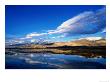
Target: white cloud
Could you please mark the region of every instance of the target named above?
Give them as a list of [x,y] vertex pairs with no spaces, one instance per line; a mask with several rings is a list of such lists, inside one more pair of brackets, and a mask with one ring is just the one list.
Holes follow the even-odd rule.
[[50,30],[49,29],[48,34],[55,34],[60,33],[58,34],[62,33],[66,35],[70,35],[81,34],[91,34],[96,33],[102,31],[105,27],[105,19],[106,21],[105,14],[105,8],[101,9],[96,11],[97,12],[90,11],[84,12],[68,20],[64,22],[59,26],[58,26],[56,30]]
[[36,42],[38,40],[34,39],[31,39],[31,42]]
[[52,37],[54,39],[57,37]]
[[29,39],[33,37],[28,35],[23,39]]
[[48,33],[38,33],[34,32],[29,34],[28,35],[27,33],[26,38],[30,38],[35,37],[46,35]]
[[64,34],[57,37],[58,38],[63,38],[67,35]]
[[82,39],[91,40],[99,40],[103,38],[101,37],[87,37],[83,38],[78,39],[80,40]]
[[[45,33],[39,33],[35,32],[27,34],[25,38],[21,38],[24,39],[30,39],[34,37],[45,37],[45,35],[50,36],[48,35],[61,34],[57,36],[57,38],[68,36],[73,36],[79,34],[93,34],[99,32],[104,30],[102,29],[105,29],[106,18],[105,13],[106,13],[105,8],[101,8],[103,9],[100,9],[94,12],[92,11],[88,11],[81,13],[78,15],[71,18],[64,22],[54,30],[49,30]],[[54,38],[56,37],[51,37]]]

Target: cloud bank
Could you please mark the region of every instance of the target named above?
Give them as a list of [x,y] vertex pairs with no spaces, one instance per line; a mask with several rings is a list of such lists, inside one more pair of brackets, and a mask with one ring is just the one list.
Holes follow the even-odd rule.
[[34,32],[29,34],[27,34],[25,38],[29,38],[42,36],[46,35],[59,34],[60,34],[64,37],[65,36],[71,36],[85,34],[92,34],[103,31],[105,29],[106,25],[106,11],[105,7],[103,8],[98,10],[93,12],[94,11],[86,11],[82,13],[81,13],[78,15],[71,18],[64,22],[54,30],[49,30],[45,33],[38,33]]
[[104,8],[99,10],[98,10],[94,12],[92,11],[87,11],[80,14],[64,22],[59,26],[58,25],[57,29],[53,30],[49,30],[48,33],[50,34],[54,34],[58,33],[67,35],[71,35],[72,37],[72,35],[81,34],[91,34],[96,33],[101,31],[105,28],[106,24],[106,9]]
[[103,39],[102,37],[84,37],[86,38],[81,38],[78,40],[87,39],[85,40],[90,40],[90,41]]
[[47,35],[47,33],[40,33],[32,32],[34,33],[27,34],[26,37],[27,38],[37,37]]

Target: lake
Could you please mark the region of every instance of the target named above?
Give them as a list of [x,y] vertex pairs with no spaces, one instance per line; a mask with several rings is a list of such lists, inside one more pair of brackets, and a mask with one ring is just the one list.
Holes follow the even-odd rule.
[[106,67],[106,58],[103,57],[98,55],[99,56],[87,57],[82,55],[72,54],[57,54],[48,52],[32,53],[25,53],[15,52],[11,54],[9,53],[4,54],[6,55],[5,58],[5,68],[8,69],[105,69]]

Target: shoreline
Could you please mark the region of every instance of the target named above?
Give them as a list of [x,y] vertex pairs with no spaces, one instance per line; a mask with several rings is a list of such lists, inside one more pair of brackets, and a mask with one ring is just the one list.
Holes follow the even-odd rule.
[[72,55],[76,55],[74,54],[79,55],[80,55],[91,58],[92,57],[100,57],[100,56],[104,58],[106,58],[106,46],[88,46],[90,47],[86,46],[73,46],[75,47],[69,46],[71,47],[65,46],[66,47],[62,46],[64,47],[60,47],[46,48],[5,48],[6,52],[5,50],[5,53],[9,53],[13,52],[18,53],[44,53],[45,54],[46,53],[59,54]]

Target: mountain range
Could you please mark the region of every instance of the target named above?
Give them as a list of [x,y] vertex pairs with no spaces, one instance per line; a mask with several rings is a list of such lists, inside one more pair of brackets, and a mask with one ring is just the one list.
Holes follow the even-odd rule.
[[85,39],[80,39],[78,40],[66,42],[59,42],[47,43],[45,42],[41,44],[37,43],[27,43],[19,44],[9,45],[7,46],[6,44],[6,48],[43,48],[52,47],[56,47],[69,46],[106,46],[106,40],[104,39],[93,40]]

